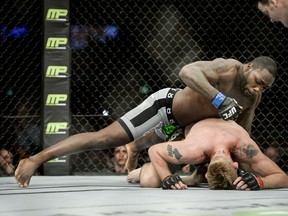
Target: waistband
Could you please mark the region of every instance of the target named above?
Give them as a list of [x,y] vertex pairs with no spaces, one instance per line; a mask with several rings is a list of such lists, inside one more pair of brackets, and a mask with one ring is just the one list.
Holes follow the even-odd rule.
[[168,135],[172,133],[177,129],[181,127],[179,126],[178,122],[175,119],[173,114],[172,107],[173,100],[176,93],[182,89],[171,88],[167,93],[166,98],[166,113],[168,121],[170,124],[171,125],[167,125],[163,128],[166,134]]

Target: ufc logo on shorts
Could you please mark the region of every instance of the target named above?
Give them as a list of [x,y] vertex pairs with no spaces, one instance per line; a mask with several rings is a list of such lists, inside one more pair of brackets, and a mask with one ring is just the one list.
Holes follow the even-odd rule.
[[235,107],[233,107],[228,111],[230,112],[226,113],[223,114],[224,118],[224,119],[228,119],[229,118],[235,114],[237,112]]

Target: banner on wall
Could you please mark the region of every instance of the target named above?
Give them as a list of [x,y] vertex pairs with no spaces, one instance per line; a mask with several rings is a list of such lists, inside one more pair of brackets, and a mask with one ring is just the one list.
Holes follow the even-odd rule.
[[[43,135],[43,148],[46,148],[68,137],[69,135],[69,128],[71,123],[70,112],[70,83],[71,61],[71,52],[69,44],[70,37],[69,4],[69,0],[44,0],[44,17],[43,70],[43,100],[42,105],[43,111],[42,115]],[[64,156],[44,163],[44,175],[66,175],[70,173],[69,158],[70,157]]]

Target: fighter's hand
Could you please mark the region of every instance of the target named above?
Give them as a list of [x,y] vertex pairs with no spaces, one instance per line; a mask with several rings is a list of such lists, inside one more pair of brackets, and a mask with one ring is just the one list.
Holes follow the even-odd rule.
[[238,190],[251,190],[244,180],[243,181],[242,177],[239,176],[233,183],[234,186],[235,184],[235,188]]
[[171,176],[167,176],[163,181],[161,185],[162,189],[165,190],[169,189],[176,190],[183,190],[187,189],[187,185],[185,185],[182,181],[182,180],[179,175],[173,175]]
[[237,170],[239,176],[234,182],[233,184],[236,185],[236,189],[243,190],[259,190],[264,188],[264,186],[263,182],[261,178],[257,177],[252,173],[250,172],[246,172],[240,169]]
[[215,97],[212,102],[213,105],[218,109],[219,115],[222,119],[227,120],[236,120],[243,108],[239,105],[235,99],[228,97],[227,97],[223,94],[220,91]]
[[15,172],[15,178],[18,185],[23,188],[24,187],[28,187],[30,182],[30,180],[33,174],[34,174],[38,167],[36,163],[30,158],[25,158],[27,159],[22,159],[19,163],[19,164]]

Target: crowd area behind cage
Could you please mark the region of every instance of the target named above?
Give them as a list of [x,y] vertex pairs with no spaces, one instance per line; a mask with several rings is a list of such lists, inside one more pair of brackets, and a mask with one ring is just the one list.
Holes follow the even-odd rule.
[[[271,56],[277,61],[279,74],[273,87],[264,93],[253,123],[252,136],[264,152],[280,166],[284,171],[288,173],[287,112],[288,98],[287,94],[288,66],[288,30],[279,24],[272,23],[258,11],[251,1],[209,0],[202,1],[190,0],[180,1],[176,0],[168,1],[148,0],[144,1],[88,0],[70,0],[70,44],[72,51],[71,94],[71,119],[70,134],[85,132],[96,131],[106,126],[137,105],[153,92],[165,87],[185,87],[177,75],[185,64],[201,60],[211,60],[219,57],[237,59],[242,62],[247,62],[261,55]],[[1,96],[0,105],[1,109],[0,176],[12,175],[20,159],[28,157],[42,150],[41,133],[41,109],[42,97],[41,93],[42,43],[43,7],[35,0],[17,0],[12,3],[5,0],[1,8],[1,63],[0,68]],[[120,148],[86,152],[70,155],[70,173],[76,175],[102,175],[127,174],[122,168],[127,156],[125,147]],[[150,160],[146,149],[140,155],[138,167]],[[37,174],[43,174],[41,167]],[[190,166],[185,172],[192,171]]]

